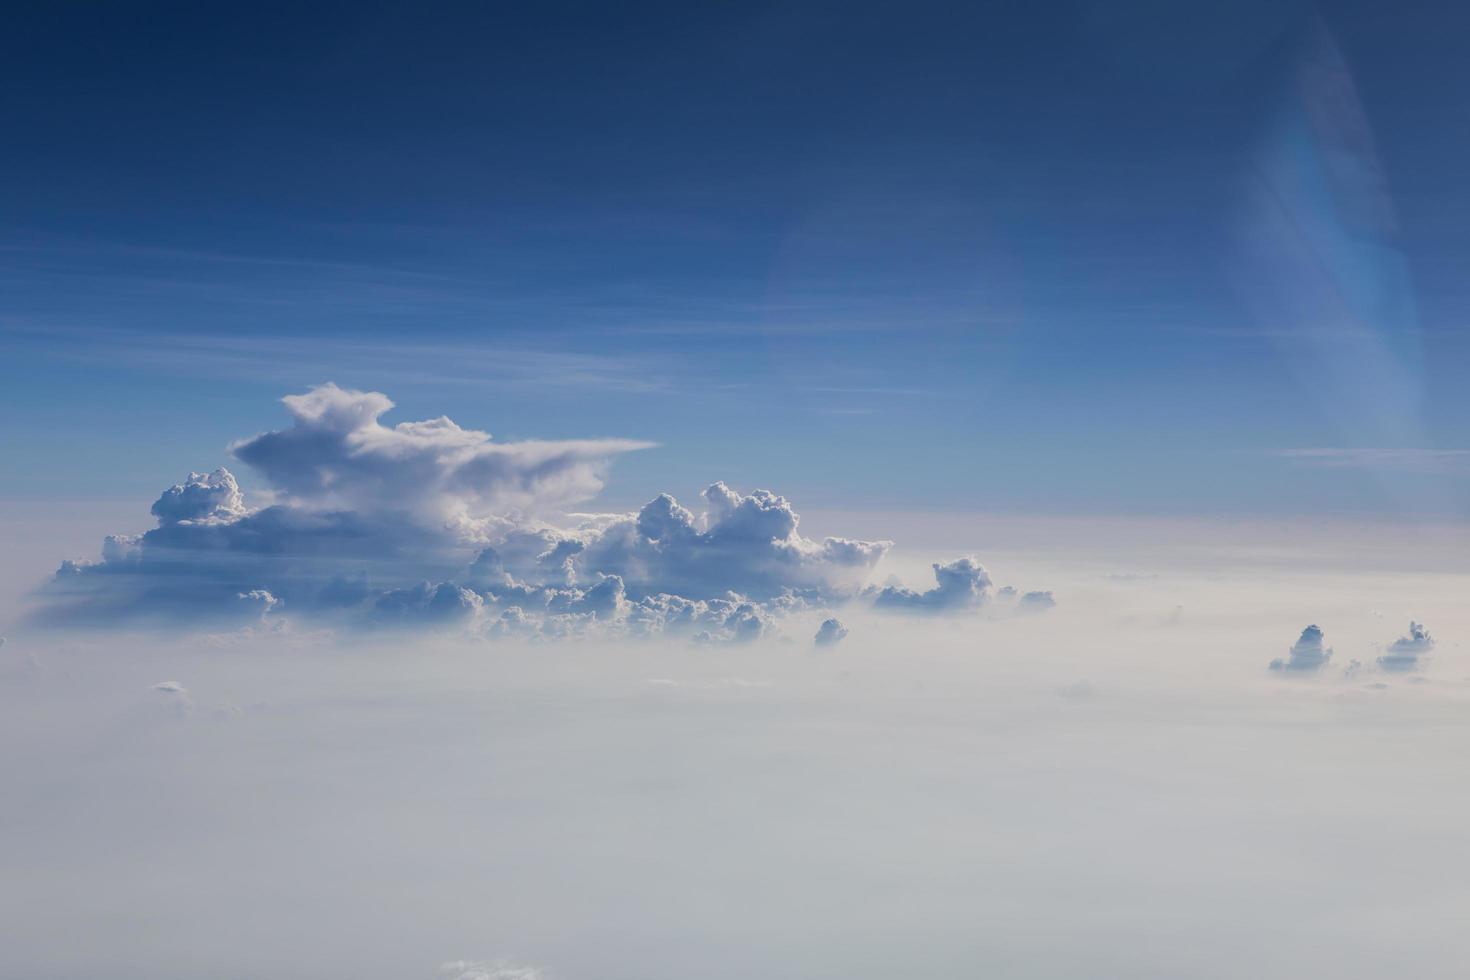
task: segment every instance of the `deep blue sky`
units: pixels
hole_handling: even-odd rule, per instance
[[[223,460],[225,443],[282,422],[273,398],[321,380],[385,391],[401,405],[393,420],[445,414],[503,437],[629,436],[663,445],[621,462],[611,497],[622,504],[666,488],[683,495],[716,478],[783,491],[809,507],[1073,511],[1462,513],[1470,500],[1470,398],[1465,381],[1470,147],[1470,10],[1456,4],[1099,3],[1059,4],[71,4],[9,5],[0,45],[0,437],[0,496],[135,497]]]

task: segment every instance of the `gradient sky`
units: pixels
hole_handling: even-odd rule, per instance
[[[167,2],[7,3],[0,46],[0,738],[0,976],[42,980],[338,980],[817,980],[1380,979],[1463,980],[1470,957],[1470,783],[1470,567],[1470,276],[1470,5],[1278,0],[826,3]]]
[[[1470,116],[1469,8],[1445,3],[1391,11],[1380,4],[663,4],[354,4],[38,4],[10,11],[0,48],[0,400],[0,495],[12,498],[139,498],[224,461],[227,442],[283,423],[277,397],[323,381],[389,393],[402,420],[444,414],[502,437],[629,437],[661,444],[619,462],[608,501],[631,505],[665,488],[683,495],[713,479],[770,487],[816,507],[1109,512],[1462,514],[1470,503],[1470,397],[1463,380]]]

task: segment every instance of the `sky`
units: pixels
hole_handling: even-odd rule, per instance
[[[1467,71],[1453,43],[1470,14],[1444,3],[1398,15],[1373,4],[1243,3],[1222,7],[1174,3],[594,5],[398,4],[44,4],[16,12],[0,52],[0,120],[9,136],[0,171],[0,398],[6,498],[146,499],[188,471],[221,465],[229,441],[274,425],[270,401],[323,382],[390,393],[408,419],[443,414],[501,437],[641,439],[660,447],[622,462],[609,501],[632,507],[664,488],[690,494],[714,480],[778,488],[822,507],[1073,513],[1463,515],[1468,495],[1470,403],[1456,377],[1466,352],[1461,320]]]
[[[1470,85],[1463,6],[1080,1],[1054,4],[48,3],[7,10],[0,60],[0,746],[0,975],[49,980],[574,980],[1274,978],[1460,978],[1469,953],[1464,778],[1470,698],[1470,394],[1464,384]]]

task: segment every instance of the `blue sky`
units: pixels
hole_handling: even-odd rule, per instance
[[[504,438],[627,437],[661,444],[619,461],[608,501],[632,505],[665,488],[684,495],[714,479],[774,488],[814,507],[1197,513],[1462,513],[1470,497],[1463,309],[1469,68],[1457,49],[1470,13],[1447,4],[1391,14],[1374,5],[1072,3],[1055,5],[434,5],[45,4],[16,15],[0,46],[0,118],[9,144],[0,162],[0,363],[0,494],[16,498],[147,498],[185,472],[224,463],[227,442],[283,423],[278,397],[323,381],[389,393],[402,420],[446,415]]]
[[[1470,190],[1470,4],[1166,0],[735,2],[50,1],[6,5],[0,46],[0,745],[0,875],[0,977],[156,980],[232,975],[287,980],[580,980],[1257,978],[1462,978],[1470,950],[1464,757],[1470,744],[1470,386],[1466,386]]]

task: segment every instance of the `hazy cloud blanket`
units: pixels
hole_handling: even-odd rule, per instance
[[[103,543],[101,561],[65,561],[48,589],[43,619],[52,623],[223,617],[251,621],[303,615],[374,627],[436,626],[474,629],[490,635],[566,635],[594,628],[630,634],[681,632],[710,642],[760,638],[782,613],[858,600],[913,613],[973,609],[992,599],[990,575],[971,557],[935,564],[936,587],[921,593],[893,584],[878,590],[867,582],[891,542],[805,537],[791,502],[764,489],[744,494],[718,481],[703,491],[701,515],[662,493],[633,514],[575,515],[569,509],[600,492],[613,459],[651,443],[622,439],[496,443],[488,432],[463,428],[447,418],[385,425],[379,419],[394,406],[387,396],[326,385],[282,399],[294,423],[235,443],[230,454],[259,473],[271,487],[252,508],[230,469],[196,472],[163,492],[150,511],[158,526],[142,535],[110,535]],[[1019,604],[1051,601],[1046,593],[1030,593]]]

